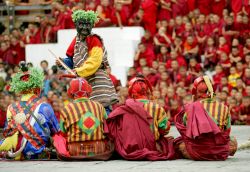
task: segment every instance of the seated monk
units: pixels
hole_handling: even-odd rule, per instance
[[[129,96],[130,98],[125,101],[125,104],[118,107],[108,115],[107,123],[109,131],[109,137],[113,140],[115,145],[115,149],[124,159],[129,160],[160,160],[173,159],[174,157],[173,138],[169,137],[166,137],[170,129],[170,124],[164,109],[157,104],[152,102],[152,89],[149,81],[142,76],[138,76],[129,81]]]
[[[194,102],[189,104],[185,105],[182,111],[178,113],[175,120],[177,129],[180,133],[180,137],[175,139],[175,143],[176,153],[180,158],[186,158],[194,160],[226,160],[229,155],[233,156],[237,149],[237,143],[236,138],[230,137],[231,123],[231,117],[230,119],[229,108],[225,104],[221,103],[214,98],[213,91],[213,87],[210,80],[207,76],[201,76],[194,81],[192,92],[194,98]]]
[[[74,99],[74,102],[70,103],[61,110],[60,121],[60,126],[61,130],[65,133],[67,141],[66,147],[70,155],[71,156],[65,156],[58,152],[57,151],[59,159],[64,160],[108,160],[112,154],[113,150],[113,146],[109,140],[105,137],[104,132],[104,127],[105,119],[108,117],[104,108],[100,103],[93,101],[89,100],[89,97],[92,91],[91,87],[85,79],[81,78],[76,78],[78,79],[73,79],[70,83],[69,88],[67,92],[69,97]]]
[[[60,143],[60,130],[59,124],[52,108],[49,104],[44,102],[38,97],[40,93],[43,84],[44,76],[43,71],[35,68],[28,68],[25,62],[20,62],[21,71],[16,74],[12,77],[11,86],[11,90],[15,93],[21,96],[21,100],[14,103],[8,106],[7,113],[7,119],[6,123],[7,125],[3,133],[4,139],[0,141],[0,158],[7,159],[23,160],[34,159],[50,159],[51,151],[48,151],[47,147],[50,147],[50,139],[59,139],[54,142],[54,146],[58,147],[57,143]]]

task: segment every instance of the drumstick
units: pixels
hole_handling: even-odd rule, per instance
[[[53,55],[56,60],[58,60],[58,61],[70,74],[75,75],[76,75],[63,61],[58,57],[49,49],[47,50]]]

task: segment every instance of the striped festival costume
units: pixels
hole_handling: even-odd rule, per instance
[[[86,98],[79,98],[75,99],[73,103],[69,103],[61,112],[60,127],[62,131],[66,134],[67,138],[67,145],[70,155],[67,159],[86,159],[107,160],[111,156],[113,151],[113,147],[104,134],[104,126],[107,116],[106,112],[104,108],[100,103],[92,101]],[[66,158],[60,157],[64,159]]]
[[[197,101],[185,106],[185,107],[176,117],[176,126],[182,136],[175,140],[176,145],[179,145],[179,150],[182,154],[182,157],[195,160],[225,160],[230,155],[234,155],[237,149],[237,142],[235,138],[230,136],[231,124],[231,120],[228,107],[214,99],[208,98]]]
[[[107,107],[117,102],[118,98],[113,84],[109,76],[106,71],[109,66],[107,56],[107,52],[103,44],[102,39],[98,35],[94,34],[89,34],[84,40],[80,40],[79,35],[76,36],[71,43],[66,53],[69,58],[65,58],[64,61],[68,66],[72,66],[75,70],[77,74],[81,77],[85,78],[92,87],[93,91],[90,96],[91,100],[97,101],[105,107]]]
[[[49,159],[49,155],[45,151],[46,146],[50,146],[50,137],[58,133],[60,128],[59,129],[59,124],[54,114],[52,107],[48,104],[41,101],[36,95],[32,94],[23,94],[20,102],[9,105],[7,112],[7,125],[4,131],[4,135],[5,139],[2,141],[0,141],[0,149],[3,149],[5,151],[12,151],[3,147],[5,143],[9,145],[6,147],[13,145],[12,147],[13,151],[8,153],[9,158],[15,158],[16,160],[25,159]]]

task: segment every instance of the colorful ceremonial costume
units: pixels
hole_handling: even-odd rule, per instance
[[[213,96],[213,88],[211,82],[207,76],[202,76],[195,80],[192,92],[194,95],[196,101],[190,104],[184,106],[183,110],[176,116],[176,126],[182,137],[175,139],[176,152],[178,152],[180,157],[185,158],[196,160],[225,160],[229,155],[233,156],[236,151],[237,147],[237,141],[233,138],[230,139],[231,121],[229,112],[229,108],[225,105],[216,100]]]
[[[130,81],[129,92],[131,98],[126,100],[125,104],[121,106],[116,108],[113,112],[111,112],[107,120],[107,123],[109,131],[109,137],[113,140],[115,145],[115,149],[124,159],[131,160],[160,160],[173,159],[174,157],[173,138],[169,137],[165,137],[168,133],[170,129],[170,124],[167,119],[166,114],[163,108],[149,100],[149,90],[151,87],[148,81],[144,78],[140,77],[136,77]]]
[[[50,138],[52,138],[59,135],[59,124],[54,114],[52,107],[48,104],[42,101],[38,96],[44,79],[43,72],[35,68],[28,70],[24,63],[22,63],[22,68],[23,72],[18,72],[12,79],[11,90],[17,93],[21,94],[21,100],[10,105],[7,110],[7,125],[4,130],[3,134],[4,138],[0,143],[0,152],[5,152],[1,155],[5,155],[6,158],[13,158],[17,160],[28,159],[50,159],[50,154],[45,148],[50,145]]]
[[[78,10],[73,13],[73,20],[76,25],[78,34],[73,40],[70,45],[66,53],[66,55],[69,57],[64,59],[64,62],[70,67],[74,69],[79,76],[85,78],[89,83],[92,87],[93,91],[90,97],[91,100],[96,101],[102,104],[105,108],[117,102],[118,100],[116,92],[113,84],[106,70],[109,66],[107,58],[107,52],[100,37],[100,36],[91,33],[91,30],[94,24],[97,19],[97,14],[92,11],[86,11]]]
[[[92,90],[90,85],[88,84],[86,80],[81,78],[71,80],[70,86],[68,90],[68,95],[73,98],[74,98],[74,102],[70,103],[61,111],[60,124],[61,130],[65,133],[67,141],[67,145],[66,146],[70,155],[69,157],[58,154],[58,157],[63,160],[82,160],[86,159],[90,160],[105,160],[109,159],[113,151],[113,147],[112,143],[108,140],[104,134],[104,124],[107,117],[106,111],[102,105],[98,102],[92,101],[87,98],[90,94]]]

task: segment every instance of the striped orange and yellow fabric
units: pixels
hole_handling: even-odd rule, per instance
[[[201,103],[208,114],[213,120],[221,130],[225,130],[230,128],[231,126],[231,118],[230,114],[229,109],[225,104],[220,102],[215,99],[208,98],[206,99],[200,100]],[[183,121],[186,126],[187,114],[187,113],[185,113],[183,117]]]
[[[103,126],[104,120],[108,117],[104,108],[100,103],[92,101],[86,98],[76,99],[74,103],[69,103],[65,108],[61,110],[60,125],[61,130],[67,134],[67,140],[69,143],[74,142],[89,141],[102,140],[105,138],[103,134]]]
[[[158,140],[161,134],[162,135],[167,135],[169,133],[170,127],[170,122],[168,120],[167,115],[163,108],[159,105],[148,100],[142,100],[141,98],[140,102],[144,103],[144,108],[149,114],[153,119],[153,123],[151,129],[153,132],[155,136],[155,139]]]
[[[221,129],[225,129],[230,128],[231,123],[230,119],[231,120],[230,116],[229,109],[225,104],[218,101],[217,100],[208,98],[209,99],[205,99],[201,100],[201,102],[205,110],[206,110],[210,117],[212,117],[212,118]]]
[[[85,41],[83,41],[77,36],[75,39],[74,53],[73,60],[74,64],[74,68],[79,76],[85,78],[92,87],[93,90],[90,96],[90,100],[97,101],[106,107],[119,101],[113,84],[106,70],[109,66],[107,52],[104,46],[100,37],[94,34],[87,37]]]

